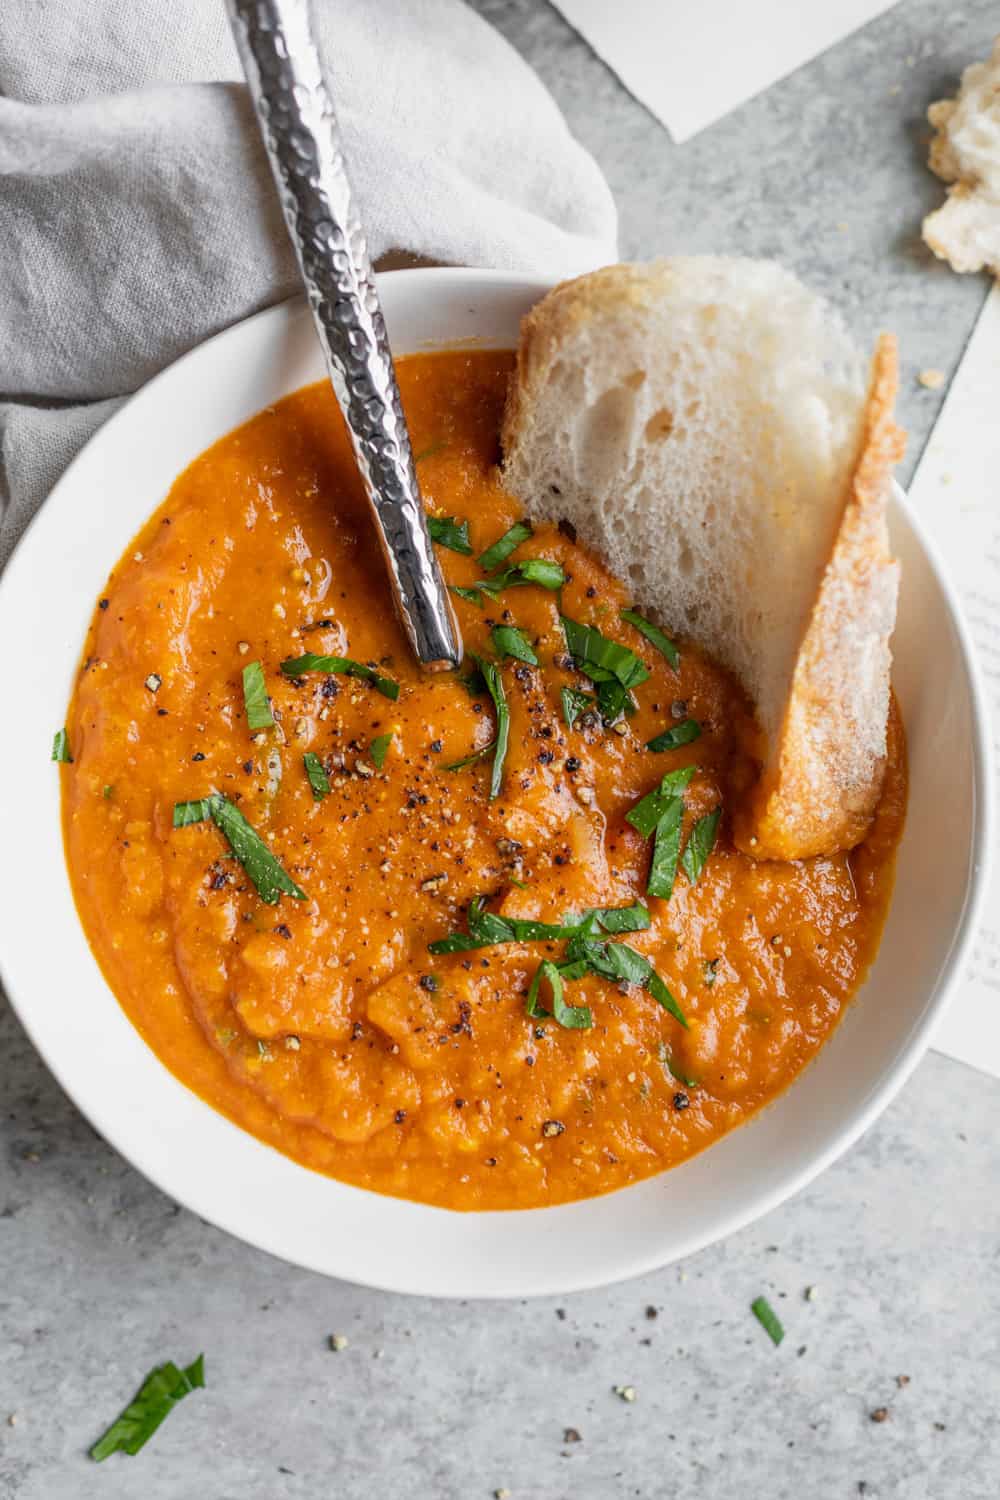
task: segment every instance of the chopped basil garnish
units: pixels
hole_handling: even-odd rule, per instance
[[[454,516],[439,517],[427,516],[428,530],[432,540],[442,546],[462,555],[471,555],[473,551],[469,537],[469,524],[467,520],[460,521]]]
[[[507,942],[557,941],[573,937],[582,931],[591,932],[598,923],[605,931],[617,933],[647,929],[650,924],[649,912],[640,902],[624,908],[600,909],[586,912],[579,918],[569,919],[560,924],[552,924],[530,919],[507,918],[485,911],[485,897],[477,896],[470,904],[467,915],[468,934],[454,933],[429,945],[429,951],[436,954],[460,952]]]
[[[400,690],[397,682],[380,675],[371,667],[350,658],[307,653],[297,658],[287,659],[281,663],[281,670],[285,675],[295,678],[310,672],[347,675],[371,681],[377,690],[384,696],[394,701],[398,699]]]
[[[552,591],[559,589],[565,581],[566,576],[560,564],[550,559],[527,559],[488,579],[480,579],[471,587],[450,586],[453,593],[481,608],[484,594],[494,599],[502,591],[511,587],[535,584]]]
[[[304,753],[303,761],[309,783],[315,800],[320,802],[330,793],[331,787],[326,771],[318,755],[311,751]]]
[[[73,758],[70,749],[68,735],[65,728],[61,728],[54,735],[51,757],[52,761],[63,763],[72,763]]]
[[[496,739],[490,741],[487,745],[456,762],[445,765],[443,769],[450,772],[456,772],[464,769],[485,759],[495,752],[496,744]]]
[[[592,1015],[589,1007],[576,1007],[566,1004],[564,996],[564,975],[568,971],[545,959],[539,966],[532,981],[528,994],[526,1008],[528,1015],[534,1018],[547,1018],[550,1013],[539,1004],[539,992],[543,980],[548,981],[552,996],[552,1016],[559,1025],[568,1029],[589,1029],[592,1025]]]
[[[375,738],[372,742],[370,748],[371,757],[376,769],[382,769],[393,738],[393,733],[389,732]]]
[[[596,940],[580,932],[568,944],[566,956],[570,963],[585,961],[593,972],[611,981],[624,982],[643,988],[687,1030],[688,1024],[682,1011],[669,989],[646,957],[625,944]]]
[[[578,716],[596,707],[596,698],[575,688],[561,687],[560,696],[564,719],[567,726],[571,730]]]
[[[697,882],[714,847],[721,815],[721,807],[717,807],[714,811],[697,820],[691,832],[681,862],[685,872],[692,884]]]
[[[607,638],[594,628],[561,616],[567,647],[578,668],[597,683],[614,679],[625,688],[632,688],[649,678],[649,669],[631,650]]]
[[[759,1296],[751,1304],[751,1310],[776,1347],[781,1344],[785,1334],[784,1327],[765,1296]]]
[[[482,596],[477,588],[449,585],[450,591],[457,596],[473,604],[478,608],[482,608]]]
[[[291,878],[239,810],[221,794],[212,793],[207,798],[174,805],[173,826],[179,828],[210,818],[226,838],[234,854],[265,903],[273,906],[283,893],[299,900],[307,899],[305,893]]]
[[[202,822],[211,818],[211,797],[174,804],[173,812],[173,828],[179,828]]]
[[[673,669],[677,669],[680,659],[678,650],[674,643],[660,630],[636,611],[630,609],[620,611],[621,618],[630,623],[667,659]]]
[[[648,742],[646,748],[651,751],[658,752],[671,750],[692,742],[698,739],[701,733],[700,723],[692,718],[687,718],[678,724],[666,730]]]
[[[497,625],[492,631],[493,645],[501,659],[510,657],[532,665],[538,665],[538,659],[526,635],[517,627],[510,625]]]
[[[663,899],[669,899],[674,886],[679,857],[683,814],[683,802],[680,796],[674,796],[670,801],[656,825],[654,846],[647,884],[647,894]]]
[[[146,1444],[177,1403],[192,1391],[205,1386],[204,1369],[204,1356],[200,1354],[187,1368],[181,1369],[172,1362],[167,1362],[151,1372],[133,1400],[90,1450],[90,1457],[99,1463],[117,1451],[133,1456]]]
[[[658,1058],[673,1079],[688,1088],[696,1088],[700,1086],[698,1080],[681,1072],[675,1060],[664,1043],[660,1042],[658,1049]]]
[[[696,766],[689,766],[666,773],[658,788],[646,795],[626,815],[626,819],[644,838],[648,838],[655,830],[671,802],[685,790],[696,772]]]
[[[242,674],[243,690],[248,728],[254,732],[273,726],[274,720],[268,696],[261,662],[257,660],[246,664]]]
[[[504,763],[508,745],[510,716],[501,674],[496,665],[481,658],[474,657],[485,681],[496,711],[496,731],[489,797],[492,801],[498,796],[502,785]]]
[[[443,440],[437,440],[414,456],[414,463],[421,462],[446,448],[448,444]]]
[[[531,525],[526,522],[517,522],[493,544],[479,556],[478,561],[481,568],[488,573],[497,569],[521,543],[529,539],[534,534]]]

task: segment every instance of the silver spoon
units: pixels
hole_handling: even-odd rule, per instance
[[[391,579],[397,610],[418,661],[429,670],[442,670],[461,664],[462,644],[428,532],[406,424],[364,233],[345,170],[339,129],[312,32],[308,0],[227,0],[231,25],[321,343],[331,383],[347,425]]]

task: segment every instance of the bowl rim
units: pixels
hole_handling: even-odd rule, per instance
[[[957,984],[984,905],[993,850],[994,798],[986,697],[980,669],[956,591],[930,539],[896,483],[893,494],[937,583],[954,632],[968,691],[972,724],[973,814],[969,868],[962,910],[938,981],[922,1016],[914,1023],[892,1066],[811,1157],[769,1188],[762,1188],[743,1209],[732,1210],[723,1227],[679,1235],[671,1248],[628,1254],[624,1246],[613,1268],[596,1274],[568,1276],[556,1268],[523,1287],[509,1278],[488,1291],[402,1273],[399,1279],[365,1275],[363,1268],[339,1269],[288,1249],[280,1229],[251,1231],[214,1207],[206,1187],[174,1182],[169,1172],[147,1162],[116,1121],[107,1119],[101,1103],[91,1096],[83,1105],[61,1061],[53,1060],[32,1022],[32,1003],[20,1000],[7,972],[4,921],[0,921],[0,977],[11,1006],[32,1043],[74,1105],[100,1135],[161,1191],[234,1237],[294,1265],[371,1288],[407,1294],[455,1298],[520,1298],[573,1293],[634,1278],[690,1255],[744,1228],[804,1188],[855,1143],[906,1083],[926,1051]],[[149,380],[89,439],[59,479],[17,543],[0,578],[0,603],[4,600],[28,550],[26,545],[54,496],[73,487],[76,475],[91,451],[128,419],[132,403],[171,381],[209,348],[223,346],[253,323],[263,330],[301,315],[306,299],[299,294],[245,318],[196,345]],[[544,292],[559,279],[501,270],[435,267],[380,273],[378,283],[412,281],[427,289],[432,280],[454,289],[497,293],[503,289]],[[528,1210],[478,1211],[460,1216],[486,1220],[517,1214],[555,1215],[575,1206],[563,1204]],[[275,1150],[193,1096],[208,1110],[264,1150]],[[402,1200],[394,1200],[433,1214],[454,1212]],[[478,347],[509,347],[509,342],[484,342]],[[610,1202],[617,1194],[581,1202]],[[188,1088],[170,1072],[180,1088]]]

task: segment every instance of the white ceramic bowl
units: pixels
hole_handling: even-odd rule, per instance
[[[924,1052],[967,948],[988,847],[988,779],[984,712],[956,602],[900,495],[892,510],[893,543],[904,567],[894,677],[908,732],[912,790],[893,903],[878,959],[869,980],[821,1055],[783,1096],[750,1124],[671,1172],[603,1198],[543,1210],[465,1215],[371,1194],[306,1170],[232,1125],[179,1083],[146,1046],[120,1009],[90,952],[73,904],[61,843],[58,772],[49,759],[53,731],[63,723],[85,630],[108,571],[182,469],[202,450],[264,406],[324,374],[305,304],[298,301],[271,309],[212,339],[153,380],[96,435],[55,488],[9,564],[0,587],[0,692],[7,730],[0,739],[0,966],[11,1000],[37,1048],[73,1100],[107,1140],[174,1199],[250,1243],[311,1269],[388,1289],[432,1295],[505,1297],[570,1291],[625,1278],[685,1256],[765,1213],[807,1182],[857,1138],[901,1086]],[[429,270],[387,274],[380,284],[392,345],[398,354],[471,339],[496,348],[514,345],[520,317],[548,287],[535,279],[485,271]]]

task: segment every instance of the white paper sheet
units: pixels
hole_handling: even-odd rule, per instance
[[[960,594],[977,653],[992,718],[995,784],[1000,795],[1000,284],[992,290],[949,391],[948,397],[909,491],[910,504],[932,538]],[[936,1036],[935,1048],[1000,1078],[1000,861],[995,850],[992,882],[967,975]]]
[[[560,10],[637,99],[661,120],[676,142],[683,142],[893,6],[892,0],[704,0],[553,0]]]

